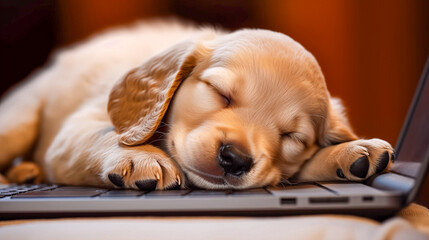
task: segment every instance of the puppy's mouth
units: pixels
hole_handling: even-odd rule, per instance
[[[237,177],[228,175],[222,176],[224,177],[216,176],[212,175],[190,167],[184,167],[187,173],[189,181],[190,179],[192,183],[193,184],[199,187],[218,189],[238,188],[242,188],[244,187],[240,187],[241,179]],[[204,184],[199,184],[202,180]]]
[[[199,171],[199,170],[188,167],[186,167],[186,171],[187,170],[195,175],[196,175],[206,181],[213,184],[220,185],[225,185],[226,183],[223,177],[215,176]]]

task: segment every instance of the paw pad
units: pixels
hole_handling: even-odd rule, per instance
[[[344,174],[344,173],[341,168],[338,168],[336,172],[336,173],[339,178],[341,178],[345,179],[346,178]]]
[[[367,174],[370,166],[369,161],[367,156],[363,156],[356,160],[350,167],[349,171],[354,175],[357,177],[362,178],[366,177]]]
[[[385,170],[388,165],[389,161],[389,154],[387,151],[383,153],[378,160],[377,166],[376,169],[376,173],[379,173]]]
[[[109,174],[108,173],[108,177],[111,182],[115,185],[119,187],[123,187],[124,185],[124,181],[123,177],[117,174],[113,173]]]
[[[136,185],[140,190],[145,191],[151,191],[156,189],[157,183],[158,181],[154,179],[146,179],[144,180],[140,180],[135,182]]]
[[[37,176],[32,176],[34,177],[30,177],[24,180],[24,184],[34,184],[37,178]]]

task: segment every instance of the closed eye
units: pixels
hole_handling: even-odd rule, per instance
[[[203,82],[216,92],[222,99],[222,102],[223,100],[225,106],[230,106],[231,104],[231,99],[228,95],[224,94],[217,88],[210,83],[205,81],[201,81]]]
[[[302,145],[307,146],[307,144],[306,142],[300,133],[294,132],[290,131],[292,132],[284,132],[280,134],[281,139],[290,139],[299,143],[304,144]]]
[[[291,138],[293,133],[295,132],[284,132],[280,134],[280,136],[282,139],[285,138]]]
[[[231,99],[230,98],[226,96],[221,94],[220,92],[219,95],[223,98],[223,102],[224,101],[226,106],[229,106],[231,103]]]

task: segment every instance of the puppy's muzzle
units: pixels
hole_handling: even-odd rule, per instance
[[[240,176],[250,171],[253,164],[253,160],[250,156],[240,149],[231,144],[220,145],[222,146],[219,148],[218,157],[219,165],[223,168],[225,175],[230,174],[236,176]]]

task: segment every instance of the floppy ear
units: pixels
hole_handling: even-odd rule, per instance
[[[180,43],[152,58],[147,61],[141,66],[132,70],[114,86],[110,94],[108,105],[108,112],[111,120],[116,130],[120,135],[119,141],[124,144],[130,146],[142,144],[153,135],[166,112],[172,97],[182,81],[188,77],[200,59],[207,54],[201,42],[199,43],[189,41]]]
[[[358,138],[353,131],[346,116],[344,111],[344,107],[340,99],[336,98],[330,98],[328,112],[326,120],[319,139],[319,144],[324,147],[340,143],[354,140],[358,139]]]

